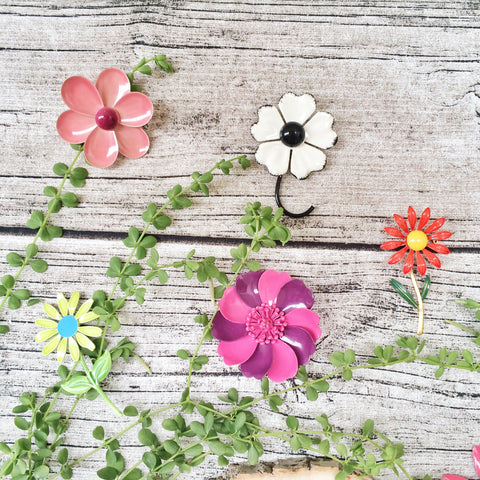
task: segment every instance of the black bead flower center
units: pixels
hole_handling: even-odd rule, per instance
[[[284,124],[280,131],[280,139],[286,146],[291,147],[295,147],[301,144],[305,139],[305,130],[302,125],[297,122],[292,121]]]

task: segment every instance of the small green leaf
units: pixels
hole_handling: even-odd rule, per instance
[[[45,465],[40,465],[34,469],[33,474],[36,479],[42,479],[48,476],[49,472],[50,472],[49,468]]]
[[[62,177],[66,174],[68,170],[68,166],[64,163],[59,162],[61,163],[56,163],[53,167],[53,172],[57,175]]]
[[[128,406],[124,408],[123,415],[131,417],[138,416],[138,411],[136,407],[132,406]]]
[[[99,426],[95,427],[92,433],[93,437],[98,440],[101,441],[103,441],[105,436],[104,429],[102,426]]]
[[[289,428],[293,430],[297,430],[299,425],[298,419],[295,417],[291,415],[288,415],[286,419],[286,423]]]
[[[28,430],[30,425],[29,422],[22,417],[15,417],[14,422],[17,428],[18,428],[21,430]]]
[[[15,310],[21,307],[21,302],[18,298],[14,296],[10,296],[8,300],[8,306],[11,310]]]
[[[9,327],[6,325],[0,325],[0,334],[5,334],[9,332]]]
[[[27,222],[27,226],[32,229],[36,229],[41,227],[43,223],[44,219],[44,214],[40,211],[33,211],[30,218]]]
[[[138,70],[140,73],[148,75],[152,75],[152,71],[151,67],[147,65],[142,65]]]
[[[27,300],[30,296],[30,292],[26,289],[18,289],[13,292],[13,295],[20,300]]]
[[[140,480],[143,476],[143,475],[142,471],[138,468],[135,468],[132,470],[126,475],[122,477],[122,480]]]
[[[30,265],[33,270],[38,273],[42,273],[46,271],[48,269],[48,265],[46,261],[39,259],[35,259],[30,262]]]
[[[58,453],[57,458],[58,462],[63,465],[67,463],[68,459],[68,451],[66,448],[62,448]]]
[[[264,396],[268,395],[269,391],[269,380],[267,376],[266,376],[262,379],[261,384],[261,389]]]
[[[118,474],[117,470],[111,467],[105,467],[97,471],[97,476],[104,480],[115,480]]]
[[[426,276],[423,284],[421,292],[421,297],[424,301],[427,296],[430,288],[431,282],[430,276]]]
[[[177,352],[177,356],[182,359],[184,360],[188,360],[189,359],[189,355],[187,351],[183,349],[179,349]]]
[[[26,248],[26,258],[29,259],[34,257],[38,252],[38,247],[36,244],[30,243]]]
[[[169,226],[172,224],[171,218],[165,215],[162,215],[158,217],[153,221],[153,225],[156,229],[160,230],[164,230]]]
[[[418,305],[412,295],[401,283],[396,280],[392,278],[391,277],[390,282],[391,286],[396,290],[399,295],[411,305],[415,308],[419,309],[418,308]]]
[[[6,259],[9,264],[10,265],[14,267],[19,267],[23,265],[23,261],[24,261],[23,257],[18,254],[14,252],[11,252],[7,254]]]
[[[78,198],[77,197],[74,193],[70,192],[67,192],[61,196],[61,200],[63,204],[67,207],[73,208],[77,206],[79,202]]]

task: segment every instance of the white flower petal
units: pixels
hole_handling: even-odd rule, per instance
[[[259,121],[251,127],[251,132],[254,138],[258,141],[276,140],[280,138],[280,131],[284,123],[284,122],[277,108],[272,106],[264,106],[259,109],[258,113]]]
[[[276,141],[272,142],[261,143],[255,155],[257,162],[266,166],[272,175],[282,175],[288,172],[290,153],[290,148],[286,146],[280,141]]]
[[[298,96],[292,93],[286,93],[281,99],[279,103],[279,107],[286,122],[297,122],[303,125],[313,114],[316,108],[316,104],[315,100],[311,95],[305,94]]]
[[[315,147],[306,144],[302,144],[292,150],[291,167],[291,173],[299,179],[302,179],[308,176],[311,172],[323,169],[326,162],[326,156],[323,151]]]
[[[325,112],[318,112],[304,125],[306,136],[305,141],[320,148],[326,149],[331,147],[334,145],[338,135],[332,130],[333,120],[334,122],[333,116]]]

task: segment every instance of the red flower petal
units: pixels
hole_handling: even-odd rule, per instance
[[[405,261],[403,269],[404,274],[405,274],[409,273],[413,266],[414,258],[414,254],[413,250],[410,250]]]
[[[435,231],[441,228],[443,225],[445,221],[445,218],[440,218],[436,220],[433,223],[425,229],[424,232],[425,233],[427,234]]]
[[[384,228],[386,232],[386,233],[394,237],[401,238],[406,238],[404,234],[398,229],[394,227],[386,227]]]
[[[413,229],[414,231],[417,218],[417,216],[415,210],[414,211],[413,207],[409,206],[408,211],[408,220],[412,231]]]
[[[445,246],[441,244],[428,243],[427,246],[430,249],[438,253],[443,254],[449,254],[450,252],[450,250]]]
[[[390,257],[388,264],[390,264],[390,265],[398,263],[403,257],[408,249],[408,248],[406,245],[404,248],[400,250]]]
[[[423,276],[425,275],[427,267],[426,263],[419,250],[418,252],[417,250],[416,254],[417,268],[420,275]]]
[[[427,259],[434,267],[439,268],[441,267],[441,262],[439,258],[433,253],[426,249],[425,249],[422,251],[425,256]]]
[[[427,238],[431,241],[445,240],[451,237],[452,235],[452,233],[447,231],[443,231],[439,232],[435,232]]]
[[[381,249],[388,250],[392,250],[402,246],[405,245],[405,241],[387,241],[380,246]]]
[[[392,215],[394,216],[395,221],[400,228],[406,233],[408,234],[409,232],[407,224],[404,218],[397,214]]]
[[[430,218],[430,208],[427,207],[423,212],[420,218],[419,223],[417,228],[418,230],[422,230],[428,222]]]

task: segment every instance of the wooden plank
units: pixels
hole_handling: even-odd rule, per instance
[[[383,370],[358,372],[350,382],[332,380],[330,391],[314,403],[308,402],[303,393],[286,395],[282,416],[295,412],[308,427],[315,428],[311,418],[326,412],[336,427],[355,430],[369,417],[374,417],[379,428],[406,446],[406,467],[416,475],[430,474],[435,477],[463,466],[463,474],[472,476],[468,448],[478,441],[478,380],[475,375],[460,371],[449,371],[440,380],[433,380],[433,367],[417,364],[409,364]],[[375,345],[393,343],[396,335],[414,334],[415,312],[394,295],[387,283],[389,275],[396,275],[396,270],[387,268],[381,252],[331,249],[284,248],[264,249],[259,256],[265,267],[289,271],[293,276],[303,279],[316,295],[315,310],[320,314],[323,335],[309,370],[313,375],[322,375],[330,370],[328,358],[333,351],[354,347],[362,364]],[[119,406],[134,404],[140,408],[157,408],[177,400],[185,384],[185,364],[175,356],[180,345],[192,351],[202,333],[192,318],[201,311],[212,311],[207,287],[186,280],[183,273],[173,272],[169,285],[150,287],[143,307],[129,301],[121,314],[122,330],[109,336],[114,342],[126,336],[137,344],[138,352],[151,365],[154,375],[150,377],[138,363],[118,363],[105,389]],[[125,256],[128,250],[118,241],[62,238],[48,245],[42,255],[51,266],[44,276],[28,272],[22,285],[51,302],[58,291],[69,292],[79,288],[85,297],[98,288],[108,289],[113,282],[103,274],[111,254]],[[21,315],[10,312],[12,332],[1,339],[0,364],[4,387],[1,394],[0,441],[10,439],[12,416],[8,413],[15,404],[15,397],[25,390],[38,391],[51,384],[58,364],[53,357],[41,358],[40,347],[32,342],[37,329],[32,323],[42,310],[38,305],[23,311]],[[455,254],[455,262],[435,274],[431,292],[427,300],[426,353],[433,353],[443,346],[453,349],[469,348],[470,337],[444,323],[444,318],[453,318],[471,327],[475,325],[473,316],[456,305],[453,299],[468,296],[478,299],[480,291],[473,280],[472,265],[478,255],[466,252]],[[201,373],[196,375],[192,384],[195,397],[206,399],[220,406],[217,395],[233,382],[244,395],[259,396],[260,382],[238,376],[235,367],[226,367],[216,353],[216,341],[207,344],[204,351],[212,359]],[[119,431],[126,423],[114,417],[100,401],[86,402],[75,413],[66,443],[73,446],[74,455],[80,456],[97,444],[89,435],[97,421],[104,424],[109,435]],[[193,245],[182,242],[164,242],[158,246],[162,260],[182,257]],[[197,247],[198,255],[216,255],[222,268],[228,268],[228,246],[204,244]],[[290,449],[281,443],[267,442],[266,461],[292,455]],[[81,466],[75,478],[91,478],[92,472],[102,466],[102,455],[98,455]],[[278,429],[284,423],[260,404],[255,410],[265,424]],[[133,433],[125,441],[127,457],[132,461],[141,455],[142,450]],[[0,258],[2,262],[8,246],[17,241],[21,248],[28,240],[24,238],[0,236]],[[192,474],[190,478],[203,478],[219,475],[214,461]],[[65,412],[72,399],[66,399],[60,404]],[[9,271],[8,265],[0,264],[2,271]],[[448,433],[461,430],[461,435]]]
[[[136,55],[164,52],[172,56],[177,74],[142,82],[158,110],[148,130],[153,142],[150,154],[140,161],[120,160],[116,166],[104,171],[90,169],[91,179],[81,193],[83,215],[59,219],[67,228],[79,231],[88,222],[90,230],[120,232],[133,224],[146,204],[178,181],[185,182],[191,170],[205,170],[221,157],[245,153],[252,159],[257,146],[249,131],[260,105],[277,102],[285,91],[312,92],[320,107],[334,114],[340,142],[327,152],[328,166],[300,183],[290,176],[283,181],[282,196],[288,209],[299,212],[311,203],[317,206],[311,218],[291,223],[296,238],[316,242],[376,244],[384,240],[383,228],[393,212],[404,213],[410,203],[419,210],[431,204],[435,215],[449,218],[453,245],[471,247],[479,243],[478,143],[478,38],[474,29],[479,19],[459,2],[444,10],[437,4],[427,11],[412,3],[395,13],[387,6],[366,12],[361,20],[395,18],[394,24],[358,26],[359,12],[351,2],[342,10],[305,3],[296,15],[294,5],[286,5],[277,15],[264,5],[259,12],[250,4],[188,2],[171,9],[149,5],[143,14],[135,5],[113,8],[103,3],[83,8],[79,1],[77,9],[10,6],[5,16],[15,36],[0,32],[5,49],[0,52],[2,65],[9,66],[0,91],[3,142],[0,148],[2,179],[25,197],[2,188],[0,199],[9,208],[3,225],[22,227],[31,209],[43,204],[42,187],[50,179],[52,163],[72,158],[72,151],[55,135],[55,120],[64,107],[59,94],[61,83],[67,76],[80,73],[94,80],[101,65],[127,67]],[[242,175],[241,181],[224,179],[212,187],[212,202],[201,200],[197,211],[188,211],[178,232],[187,236],[202,217],[201,229],[205,235],[239,237],[241,229],[234,220],[240,216],[245,202],[255,198],[272,205],[275,178],[255,162],[254,168]],[[415,24],[415,14],[435,23],[429,27]],[[31,51],[33,32],[46,31],[35,43],[35,52]],[[218,195],[225,208],[211,216]],[[132,38],[132,44],[118,45],[117,38]],[[459,20],[472,28],[452,28]],[[159,24],[148,21],[158,13]],[[47,80],[50,88],[37,88]],[[295,35],[288,34],[297,21]],[[259,48],[271,44],[271,50]]]

